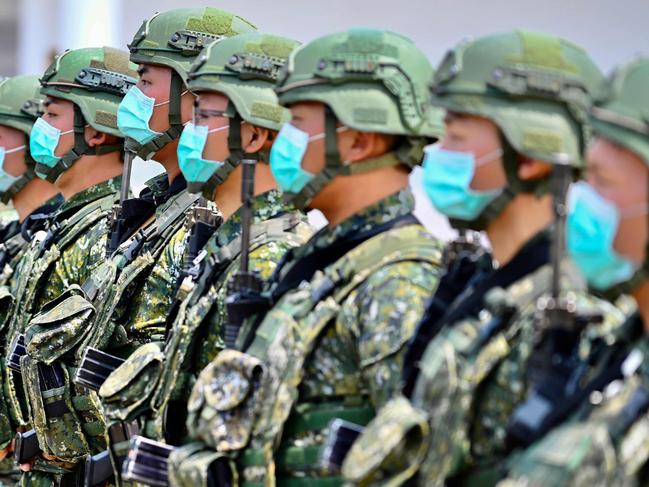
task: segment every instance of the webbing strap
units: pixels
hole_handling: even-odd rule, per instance
[[[370,406],[351,408],[340,407],[330,408],[332,409],[319,409],[304,413],[295,413],[289,417],[284,430],[284,434],[290,437],[296,435],[307,432],[321,430],[327,427],[333,419],[340,419],[361,425],[366,425],[375,415],[374,409]]]

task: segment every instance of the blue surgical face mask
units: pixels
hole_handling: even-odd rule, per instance
[[[469,188],[477,167],[493,161],[502,156],[502,149],[496,150],[476,160],[472,153],[443,150],[438,144],[426,148],[423,166],[423,181],[424,189],[437,210],[448,217],[468,221],[472,221],[479,217],[485,207],[501,194],[502,190],[477,191]]]
[[[272,146],[270,156],[270,166],[274,177],[277,182],[279,187],[283,192],[298,193],[315,177],[315,175],[301,168],[303,158],[310,142],[323,139],[326,133],[317,134],[310,137],[307,133],[297,128],[291,124],[288,123],[283,125]],[[344,125],[336,129],[337,133],[348,129]]]
[[[3,147],[0,147],[0,191],[5,191],[9,189],[13,184],[21,178],[21,176],[14,176],[8,173],[4,168],[5,156],[7,154],[18,152],[26,148],[26,145],[23,145],[7,150]]]
[[[180,138],[177,151],[180,168],[185,178],[189,182],[207,182],[212,175],[223,165],[223,162],[204,159],[202,155],[207,141],[208,134],[219,132],[228,129],[230,125],[227,125],[209,130],[207,126],[197,126],[192,123],[190,123],[185,126]]]
[[[43,118],[38,118],[33,127],[30,136],[30,153],[33,159],[38,163],[54,168],[61,157],[56,156],[54,152],[59,143],[60,137],[73,132],[73,129],[63,132],[49,124]]]
[[[149,123],[155,108],[169,103],[169,100],[156,104],[155,99],[144,94],[137,86],[133,86],[124,97],[119,105],[117,112],[117,124],[120,131],[127,137],[133,139],[142,145],[149,142],[162,133],[155,131],[149,127]]]
[[[639,266],[630,259],[616,252],[614,248],[614,242],[621,219],[646,214],[647,210],[646,205],[641,208],[631,209],[621,213],[614,204],[606,200],[591,186],[585,182],[581,181],[571,186],[568,196],[568,214],[566,224],[566,239],[567,249],[570,256],[592,287],[599,290],[606,290],[631,278]]]

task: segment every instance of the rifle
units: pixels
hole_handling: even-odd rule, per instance
[[[566,200],[567,192],[572,179],[572,168],[566,155],[559,155],[555,161],[551,177],[551,186],[555,224],[551,253],[552,275],[550,296],[537,302],[538,317],[535,323],[534,348],[529,366],[530,388],[526,400],[515,409],[507,429],[507,446],[511,449],[528,446],[541,437],[569,413],[573,406],[577,405],[585,390],[579,388],[587,368],[578,355],[578,346],[582,331],[589,323],[601,321],[602,317],[578,315],[575,310],[574,294],[561,292],[561,264],[565,255],[565,224],[567,211]],[[597,386],[592,381],[590,387]]]
[[[268,299],[261,297],[262,281],[257,274],[249,270],[250,237],[252,222],[252,203],[254,195],[255,167],[256,161],[252,159],[243,159],[241,163],[242,167],[242,187],[241,192],[242,208],[240,268],[228,284],[228,295],[226,299],[226,307],[229,320],[225,326],[224,337],[225,343],[228,348],[234,348],[241,329],[246,319],[265,307]]]
[[[74,382],[94,391],[98,391],[105,380],[112,372],[126,361],[121,358],[91,347],[87,347],[84,352],[81,363],[75,375]]]
[[[106,257],[109,258],[119,246],[124,235],[127,231],[127,227],[126,218],[124,212],[124,204],[127,200],[129,195],[131,173],[133,160],[135,156],[135,153],[125,148],[124,155],[124,161],[119,202],[114,206],[111,221],[109,237],[106,250]]]
[[[113,467],[109,453],[107,450],[92,456],[87,456],[83,468],[83,487],[91,487],[101,485],[110,480],[114,477]]]
[[[174,447],[158,442],[149,439],[142,436],[134,436],[130,441],[129,452],[127,457],[122,466],[122,476],[123,480],[138,482],[157,487],[164,487],[168,485],[168,473],[167,468],[169,456],[174,449]]]

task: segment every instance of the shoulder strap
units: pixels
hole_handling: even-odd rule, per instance
[[[159,253],[166,244],[171,236],[178,230],[179,226],[183,224],[189,208],[199,200],[200,195],[190,193],[184,190],[169,206],[163,213],[156,217],[155,223],[148,228],[145,232],[146,244],[153,256]]]
[[[296,322],[287,323],[277,317],[263,320],[247,353],[265,362],[269,353],[277,353],[276,346],[284,348],[281,356],[290,357],[289,361],[274,361],[269,369],[273,378],[266,386],[259,421],[255,428],[261,435],[261,443],[267,475],[274,477],[275,453],[283,428],[298,397],[298,389],[303,377],[305,360],[312,352],[318,338],[339,310],[339,304],[355,289],[362,284],[374,273],[386,266],[400,262],[411,261],[427,262],[437,266],[441,264],[442,252],[441,245],[427,233],[419,223],[391,229],[366,240],[344,255],[323,271],[324,275],[318,275],[316,281],[318,285],[308,293],[307,302],[299,305],[300,315],[295,317],[299,324],[299,332],[290,329]],[[275,401],[282,396],[282,407],[278,408]]]
[[[55,220],[48,232],[48,234],[41,244],[41,247],[44,251],[50,245],[55,242],[60,249],[65,247],[77,238],[79,234],[86,230],[90,226],[105,216],[111,211],[114,204],[118,197],[118,193],[111,193],[89,203],[84,206],[70,217],[59,222]]]
[[[395,225],[390,229],[368,238],[336,261],[324,270],[325,277],[317,288],[312,290],[310,296],[313,308],[319,302],[331,296],[336,303],[341,303],[353,290],[364,282],[369,276],[383,267],[403,261],[425,261],[437,266],[441,264],[442,250],[438,241],[432,238],[419,223],[401,226]],[[273,330],[265,329],[264,320],[257,331],[248,352],[260,358],[265,356],[267,344],[271,343],[278,330],[279,323],[274,323]]]
[[[303,281],[310,281],[316,271],[321,270],[332,264],[356,247],[375,236],[396,228],[419,223],[412,212],[374,227],[369,230],[350,237],[344,237],[337,240],[327,247],[315,250],[291,265],[290,269],[283,276],[279,277],[279,272],[291,257],[292,252],[288,252],[271,280],[277,280],[277,284],[273,286],[272,295],[272,301],[276,302],[288,291],[294,289]]]

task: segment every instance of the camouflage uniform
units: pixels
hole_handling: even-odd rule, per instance
[[[137,350],[128,361],[109,376],[99,392],[108,424],[137,420],[140,425],[141,434],[176,444],[184,439],[183,426],[187,396],[197,374],[223,347],[222,328],[227,318],[225,307],[226,284],[239,267],[241,219],[240,210],[223,223],[206,244],[202,258],[203,265],[195,287],[184,297],[164,343],[152,343]],[[272,190],[255,198],[253,204],[253,225],[261,227],[275,225],[274,233],[263,234],[253,241],[253,250],[250,255],[250,267],[264,278],[268,278],[287,250],[302,244],[310,232],[305,218],[283,203],[278,192]],[[164,318],[175,293],[170,293],[162,305],[159,300],[155,305],[167,311],[159,315]],[[121,457],[124,445],[115,445],[116,451]],[[210,279],[204,283],[205,276]]]
[[[29,154],[29,150],[25,150],[24,161],[26,168],[23,174],[12,182],[0,195],[1,206],[0,219],[4,224],[4,217],[10,214],[15,218],[0,229],[0,309],[0,327],[2,350],[6,339],[5,316],[11,307],[13,297],[11,293],[11,281],[18,278],[15,273],[18,262],[28,250],[31,238],[38,230],[47,230],[49,216],[62,204],[63,200],[60,194],[44,202],[20,223],[15,212],[4,204],[12,199],[35,177],[34,168],[35,163]],[[40,83],[37,76],[18,76],[0,81],[0,124],[23,132],[28,143],[33,124],[42,111],[44,98],[40,93]],[[12,424],[6,399],[3,394],[0,403],[0,448],[6,448],[13,437],[16,426]],[[0,464],[0,482],[4,485],[13,485],[20,480],[20,473],[14,464],[12,456],[8,455]],[[3,376],[5,368],[5,354],[3,354],[0,365]],[[39,195],[35,195],[38,201]]]
[[[236,349],[224,349],[201,373],[189,399],[187,427],[194,442],[171,452],[169,470],[170,485],[207,485],[208,469],[226,463],[235,484],[257,485],[289,482],[293,485],[339,485],[343,480],[319,467],[318,455],[332,420],[339,418],[365,423],[397,390],[403,351],[424,308],[424,302],[437,285],[441,248],[411,216],[415,203],[409,189],[404,189],[367,206],[338,225],[322,229],[303,246],[290,253],[269,284],[272,308],[243,329]],[[412,166],[420,161],[422,143],[439,135],[432,112],[409,113],[413,118],[404,123],[398,114],[407,106],[425,106],[417,101],[432,77],[432,69],[410,41],[392,33],[370,29],[325,36],[294,51],[276,91],[283,105],[315,100],[325,104],[327,167],[301,189],[286,196],[302,208],[338,174],[360,173],[396,163]],[[336,122],[356,130],[403,135],[396,151],[346,167],[340,160],[335,142]],[[413,91],[384,90],[384,73],[400,62],[399,75],[408,79]]]
[[[46,484],[56,481],[51,475],[65,474],[86,451],[102,443],[101,417],[93,412],[91,399],[87,397],[72,401],[70,379],[74,370],[62,357],[74,344],[89,308],[80,309],[70,324],[65,319],[67,297],[80,298],[87,280],[104,261],[109,224],[108,216],[117,200],[122,178],[113,178],[76,193],[58,209],[47,232],[39,232],[32,240],[29,250],[21,260],[21,269],[29,269],[30,273],[17,272],[20,277],[16,285],[14,312],[8,331],[10,339],[24,333],[26,353],[20,360],[20,372],[8,371],[6,388],[11,404],[11,412],[18,426],[31,426],[37,434],[39,445],[44,452],[58,458],[52,462],[37,457],[34,468],[41,472],[23,476],[23,483],[34,483],[33,475]],[[119,101],[134,82],[135,73],[126,53],[110,48],[88,48],[65,52],[48,67],[41,80],[43,94],[71,101],[74,112],[74,148],[59,158],[39,157],[32,133],[31,152],[36,160],[35,172],[39,177],[54,182],[84,155],[100,155],[119,152],[123,147],[116,122],[116,111]],[[90,147],[83,134],[87,125],[118,139],[115,144]],[[92,438],[90,447],[77,429],[79,416],[85,417],[88,424],[87,432]],[[56,372],[56,384],[44,371]]]
[[[513,455],[507,462],[508,478],[498,485],[506,486],[569,485],[646,485],[649,445],[647,438],[649,399],[649,369],[647,361],[649,350],[645,323],[639,314],[632,314],[625,325],[629,339],[620,346],[612,346],[610,353],[619,357],[618,362],[612,360],[606,371],[610,374],[610,381],[584,399],[569,422],[553,431],[523,452]],[[591,112],[591,121],[597,135],[640,158],[645,164],[649,164],[649,132],[645,115],[649,105],[647,82],[649,78],[649,59],[640,58],[616,69],[609,80],[608,89]],[[609,280],[607,285],[589,269],[583,270],[591,285],[605,292],[615,294],[621,291],[631,291],[646,282],[649,259],[645,253],[644,261],[630,278],[621,282],[619,277]],[[574,208],[568,218],[568,229],[578,225]],[[613,191],[625,189],[619,182],[610,186]],[[579,265],[584,265],[583,257],[576,253],[575,261]],[[596,191],[601,187],[590,181],[591,188]],[[599,225],[599,220],[591,220],[588,224]],[[588,232],[579,236],[588,239]],[[574,252],[575,247],[569,245],[568,249]],[[596,258],[598,251],[590,251]]]
[[[527,241],[512,259],[496,270],[475,276],[433,321],[421,324],[437,330],[418,360],[419,374],[412,391],[388,404],[357,440],[345,461],[343,472],[348,480],[366,484],[389,482],[396,485],[414,477],[422,485],[444,485],[447,481],[462,485],[493,485],[502,475],[502,461],[513,450],[512,427],[514,417],[536,386],[541,353],[537,348],[545,314],[539,307],[549,302],[551,288],[550,243],[552,228]],[[572,165],[579,167],[589,134],[585,121],[602,76],[581,49],[548,35],[518,32],[494,35],[460,45],[448,54],[437,71],[433,102],[455,113],[480,116],[492,120],[501,131],[503,165],[507,176],[507,187],[493,198],[472,221],[454,221],[460,226],[481,229],[502,212],[517,193],[548,193],[547,181],[521,181],[517,174],[517,153],[545,161],[555,161],[555,153],[567,153]],[[597,360],[586,361],[604,354],[626,315],[610,303],[591,295],[576,271],[566,262],[562,264],[562,295],[579,316],[602,315],[604,324],[580,329],[576,354],[585,364],[579,379],[586,383],[599,372]],[[538,87],[551,78],[560,65],[577,75],[573,85],[582,87],[580,97],[572,99],[562,89],[551,95]],[[515,88],[511,76],[521,81]],[[567,115],[564,102],[572,108]]]

